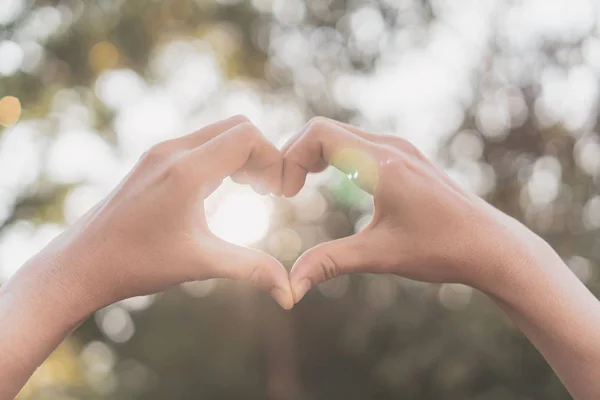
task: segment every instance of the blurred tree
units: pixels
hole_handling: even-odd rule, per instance
[[[454,178],[547,238],[582,279],[599,294],[598,265],[600,258],[600,139],[597,133],[597,92],[585,88],[598,83],[599,47],[596,24],[578,23],[563,35],[543,35],[528,42],[519,34],[521,5],[492,0],[459,6],[444,1],[342,0],[239,0],[153,1],[9,0],[0,21],[0,95],[18,96],[23,107],[22,123],[0,130],[0,166],[8,165],[0,182],[0,233],[32,223],[41,226],[69,221],[69,200],[78,188],[87,188],[86,176],[57,174],[50,161],[76,159],[80,147],[67,147],[56,157],[52,152],[66,130],[91,132],[103,140],[84,139],[95,149],[119,159],[124,170],[134,162],[137,148],[161,138],[163,126],[172,135],[183,133],[177,114],[197,125],[228,113],[263,108],[272,129],[292,130],[312,115],[322,115],[421,140],[444,141],[438,160]],[[314,291],[290,313],[283,314],[270,300],[231,283],[198,283],[151,298],[134,300],[103,309],[79,328],[68,343],[36,375],[22,397],[28,399],[76,398],[95,399],[231,398],[316,399],[568,399],[568,395],[542,358],[485,297],[459,285],[425,285],[393,277],[341,277]],[[351,234],[370,214],[370,200],[339,175],[316,181],[310,195],[293,201],[275,200],[270,232],[259,245],[290,265],[301,251],[320,241]],[[30,148],[36,162],[4,162],[17,135],[35,138]],[[170,102],[130,111],[121,102],[147,97],[161,100],[163,91],[172,91]],[[575,88],[573,105],[561,103],[556,81]],[[155,125],[132,131],[135,110]],[[452,103],[423,100],[427,90],[453,98]],[[410,123],[406,122],[414,100],[425,107]],[[420,78],[411,87],[400,64]],[[450,75],[437,75],[437,65],[449,65]],[[447,82],[454,77],[462,90],[454,93]],[[107,175],[123,176],[104,164],[99,167]],[[76,362],[81,371],[66,374],[72,363]],[[156,111],[168,122],[151,118]],[[191,73],[182,66],[191,59]],[[435,68],[420,73],[425,64]]]

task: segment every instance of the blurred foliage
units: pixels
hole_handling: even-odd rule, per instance
[[[467,93],[456,101],[460,110],[457,124],[424,112],[413,125],[350,105],[343,93],[369,97],[374,92],[349,91],[349,76],[367,79],[364,87],[407,48],[426,49],[451,7],[444,1],[342,0],[237,0],[153,1],[9,0],[15,11],[0,13],[0,41],[18,43],[23,49],[21,69],[11,71],[0,47],[0,96],[11,95],[21,99],[22,123],[33,121],[42,148],[35,156],[46,161],[47,151],[77,115],[129,165],[128,140],[119,124],[121,110],[108,102],[98,83],[112,70],[136,72],[146,85],[166,85],[160,64],[177,57],[177,47],[164,58],[161,51],[173,43],[192,43],[215,59],[223,79],[207,98],[195,101],[188,113],[194,123],[249,108],[228,105],[227,92],[250,89],[266,114],[281,112],[280,121],[270,128],[290,132],[311,116],[322,115],[358,124],[372,130],[408,135],[407,127],[432,124],[450,127],[435,140],[442,143],[436,160],[456,179],[546,238],[596,294],[600,293],[598,266],[600,259],[600,144],[597,115],[598,93],[587,86],[598,86],[599,58],[596,21],[562,35],[543,35],[529,44],[511,38],[509,25],[512,2],[481,1],[493,26],[463,84]],[[25,399],[158,399],[237,398],[307,399],[568,399],[568,394],[536,350],[485,297],[459,285],[426,285],[394,277],[357,276],[339,278],[312,292],[292,311],[284,314],[270,299],[236,283],[196,283],[146,299],[135,299],[102,310],[83,324],[37,373],[21,396]],[[301,250],[327,239],[348,235],[369,216],[369,199],[341,176],[318,180],[311,195],[293,201],[275,199],[270,232],[258,246],[275,253],[289,267]],[[5,232],[27,220],[36,226],[65,220],[65,200],[82,181],[55,179],[42,162],[33,176],[1,188],[0,226]],[[560,105],[560,96],[572,86],[578,103]],[[384,87],[378,97],[392,99],[397,86]],[[470,48],[449,47],[447,61]],[[551,93],[552,81],[567,81],[567,87]],[[484,23],[458,7],[471,24]],[[287,104],[295,113],[274,108],[274,104]],[[405,96],[418,98],[420,89]],[[76,155],[67,152],[60,156],[67,159]],[[457,81],[466,74],[456,71]]]

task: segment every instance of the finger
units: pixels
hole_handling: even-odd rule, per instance
[[[362,138],[382,145],[390,146],[407,154],[421,158],[424,158],[423,154],[410,142],[400,137],[392,135],[370,133],[354,126],[338,121],[331,121]]]
[[[246,185],[250,185],[254,191],[260,194],[265,195],[270,192],[268,187],[264,184],[264,180],[261,175],[262,175],[261,171],[247,171],[243,169],[231,175],[233,181],[239,184]]]
[[[307,173],[322,170],[329,163],[351,177],[359,187],[371,193],[375,192],[379,179],[379,164],[385,162],[389,153],[385,148],[375,143],[366,140],[329,120],[323,119],[314,119],[306,128],[304,132],[289,148],[284,154],[283,179],[283,194],[288,197],[295,195],[302,188]]]
[[[303,129],[289,138],[280,150],[281,154],[285,154],[291,147],[305,132],[310,125],[318,119],[327,119],[323,117],[316,117],[314,118],[313,118],[304,125]]]
[[[225,132],[238,125],[250,122],[248,118],[242,115],[236,115],[209,125],[193,133],[172,140],[173,145],[181,149],[192,149],[202,145],[220,134]]]
[[[321,283],[342,275],[360,272],[375,272],[374,267],[382,264],[376,259],[381,250],[372,232],[361,232],[351,236],[321,244],[303,253],[294,265],[289,277],[295,304],[299,302],[310,289]]]
[[[325,121],[336,124],[345,129],[366,140],[382,145],[386,145],[405,152],[405,153],[422,156],[422,153],[410,142],[400,137],[392,135],[370,133],[362,129],[346,123],[323,117],[316,117],[307,123],[304,130],[290,138],[281,149],[283,155],[302,135],[310,124],[316,121]]]
[[[282,160],[281,155],[277,148],[265,138],[252,123],[242,123],[215,137],[204,144],[190,151],[185,161],[190,165],[195,166],[199,180],[209,184],[221,181],[228,176],[233,175],[242,170],[250,177],[255,176],[266,190],[276,194],[281,193],[281,182]]]
[[[268,292],[283,309],[290,310],[294,304],[287,271],[274,257],[260,251],[235,245],[215,237],[205,242],[203,251],[204,257],[210,261],[214,277],[219,278],[225,278],[249,282],[254,286]]]

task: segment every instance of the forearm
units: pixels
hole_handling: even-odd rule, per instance
[[[35,370],[72,330],[84,319],[88,312],[87,303],[78,297],[78,288],[61,279],[60,274],[55,272],[58,266],[49,265],[49,260],[38,258],[29,262],[6,284],[0,290],[0,400],[13,399]]]
[[[488,289],[499,306],[525,334],[539,350],[575,398],[584,400],[600,398],[600,303],[551,248],[544,243],[535,245],[535,250],[525,256],[515,256],[511,265],[507,266],[508,273],[496,283],[496,287]]]

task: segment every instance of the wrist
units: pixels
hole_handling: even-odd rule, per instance
[[[474,272],[468,276],[470,285],[494,297],[509,300],[514,296],[520,296],[522,290],[528,286],[530,280],[548,273],[547,268],[554,268],[563,262],[553,249],[541,238],[517,220],[491,207],[486,204],[487,212],[478,220],[475,237],[473,238],[474,250],[468,259],[475,264],[470,266]]]
[[[50,316],[57,322],[66,327],[74,328],[88,316],[99,308],[92,290],[83,278],[82,273],[77,273],[79,263],[76,258],[66,255],[46,255],[42,253],[29,260],[6,284],[6,290],[13,294],[20,302],[28,304],[31,310]]]
[[[488,265],[483,266],[486,271],[485,278],[480,280],[478,288],[489,295],[508,304],[519,303],[524,296],[539,288],[545,283],[552,281],[556,276],[569,271],[560,258],[549,245],[536,235],[525,242],[514,241],[508,245],[499,247],[495,255],[488,258]]]
[[[0,327],[2,325],[0,345],[0,371],[4,373],[0,393],[0,398],[13,398],[29,377],[41,363],[94,309],[93,304],[83,293],[60,273],[62,267],[45,257],[38,255],[26,264],[5,284],[0,289]]]

